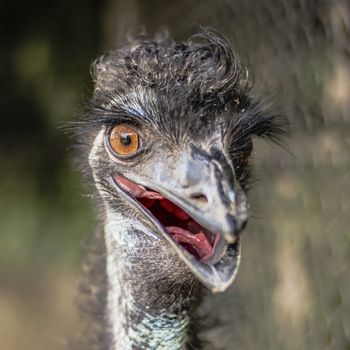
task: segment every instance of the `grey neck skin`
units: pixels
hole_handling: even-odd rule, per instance
[[[112,343],[111,349],[116,350],[142,349],[167,350],[190,349],[193,339],[189,332],[191,321],[191,315],[197,303],[198,285],[186,267],[168,245],[144,227],[136,227],[135,223],[109,208],[107,212],[105,227],[108,290],[107,299],[107,314]]]

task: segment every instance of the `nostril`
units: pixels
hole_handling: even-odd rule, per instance
[[[190,197],[191,199],[204,203],[208,203],[208,200],[206,196],[200,193],[193,193],[195,194],[191,194]]]

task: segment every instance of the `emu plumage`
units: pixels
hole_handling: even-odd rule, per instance
[[[94,63],[92,70],[95,88],[80,128],[92,179],[101,200],[103,234],[105,249],[106,292],[104,310],[106,349],[199,349],[200,345],[194,320],[203,284],[213,291],[223,291],[232,283],[237,272],[240,256],[240,233],[248,219],[248,205],[246,195],[249,182],[249,156],[252,150],[252,138],[256,136],[274,140],[282,131],[276,117],[265,110],[250,96],[246,70],[240,63],[229,42],[215,31],[207,31],[178,45],[169,38],[150,41],[134,41],[122,48],[105,54]],[[129,156],[120,156],[110,147],[111,130],[118,125],[129,128],[140,137],[139,149]],[[150,197],[152,201],[143,201],[139,197]]]

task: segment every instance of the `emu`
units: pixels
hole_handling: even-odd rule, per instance
[[[229,41],[215,30],[206,30],[179,44],[167,37],[150,40],[135,40],[123,47],[105,54],[93,63],[92,70],[94,92],[87,105],[86,114],[78,124],[87,172],[95,189],[100,211],[101,226],[98,237],[102,251],[94,251],[92,264],[86,266],[89,283],[82,289],[86,297],[83,302],[94,315],[95,328],[86,335],[84,348],[116,350],[141,349],[202,349],[196,313],[205,289],[215,292],[224,292],[234,281],[239,266],[241,233],[250,214],[246,194],[250,186],[250,173],[249,158],[253,148],[252,138],[259,137],[277,141],[284,131],[277,117],[251,96],[247,70],[240,62]]]

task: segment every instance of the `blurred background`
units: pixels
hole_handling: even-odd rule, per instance
[[[0,12],[0,347],[4,350],[31,349],[42,350],[64,348],[79,322],[75,305],[77,280],[83,254],[82,241],[93,232],[94,222],[89,200],[72,163],[72,139],[61,129],[64,122],[73,120],[92,88],[88,69],[92,60],[107,49],[118,46],[128,32],[145,28],[151,35],[161,27],[167,28],[176,40],[183,40],[199,30],[200,25],[215,27],[231,39],[255,81],[254,94],[266,98],[287,117],[291,125],[292,135],[287,141],[289,151],[270,145],[256,143],[254,156],[255,174],[260,179],[251,195],[254,214],[243,240],[243,260],[237,280],[228,293],[208,299],[202,311],[210,310],[218,320],[206,335],[220,345],[228,342],[230,349],[350,349],[350,53],[350,4],[348,0],[202,0],[157,1],[153,0],[102,0],[49,1],[3,2]]]

